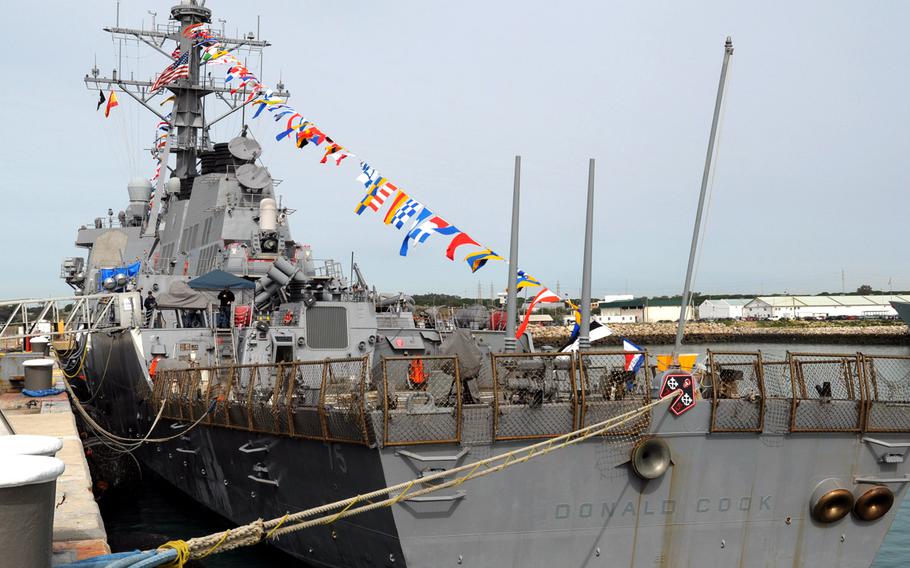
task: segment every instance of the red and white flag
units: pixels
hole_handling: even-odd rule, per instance
[[[520,338],[524,333],[529,322],[530,317],[533,310],[539,303],[558,302],[562,302],[562,299],[558,295],[547,288],[544,288],[532,299],[522,322],[516,331],[516,338]]]

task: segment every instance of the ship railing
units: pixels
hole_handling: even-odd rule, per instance
[[[152,403],[156,410],[164,402],[163,417],[183,421],[199,420],[213,404],[215,408],[204,421],[208,424],[253,432],[277,434],[333,442],[344,442],[372,445],[376,442],[367,421],[368,412],[375,404],[375,397],[370,397],[367,390],[368,357],[316,361],[234,365],[215,367],[192,367],[184,369],[161,370],[155,375]]]
[[[49,298],[0,301],[0,345],[7,350],[24,348],[24,339],[40,336],[48,337],[55,340],[63,340],[73,334],[102,329],[122,327],[138,327],[142,322],[142,309],[141,298],[138,292],[123,292]]]
[[[789,357],[779,358],[773,358],[762,352],[760,359],[761,367],[758,376],[760,383],[759,387],[763,395],[764,410],[763,415],[762,431],[769,434],[782,435],[790,432],[791,426],[793,391],[793,384]]]
[[[492,353],[491,357],[493,396],[493,440],[520,440],[551,437],[573,431],[578,417],[578,398],[577,361],[574,353]]]
[[[730,352],[708,351],[708,371],[703,389],[712,405],[711,432],[763,432],[767,434],[782,434],[802,432],[910,432],[910,356],[886,355],[868,355],[861,353],[788,353],[781,359],[772,359],[759,352]]]
[[[758,352],[734,352],[708,351],[708,379],[711,408],[711,432],[762,432],[764,424],[765,403],[762,354]]]
[[[862,372],[861,354],[813,353],[789,353],[790,371],[793,389],[790,432],[857,432],[862,431],[866,397],[865,381]]]
[[[888,355],[861,355],[862,373],[866,381],[868,396],[864,432],[910,432],[910,356]]]
[[[648,404],[651,400],[652,382],[652,374],[647,351],[602,350],[578,352],[577,357],[580,380],[580,411],[578,423],[579,428],[592,425],[627,413]],[[650,413],[646,413],[638,419],[608,433],[608,436],[639,434],[650,427]]]
[[[154,380],[153,406],[164,404],[164,417],[181,421],[203,420],[209,425],[332,442],[390,446],[425,444],[477,444],[558,436],[648,404],[656,387],[647,352],[588,351],[580,353],[495,353],[468,363],[453,356],[386,357],[370,362],[369,357],[159,370]],[[704,404],[711,404],[710,432],[747,432],[782,435],[797,432],[910,432],[910,357],[854,354],[788,353],[784,359],[773,359],[759,352],[711,351],[700,390]],[[633,439],[650,429],[650,415],[616,433]],[[637,354],[644,358],[640,367],[630,362]]]
[[[331,259],[313,259],[314,267],[314,273],[317,278],[333,278],[341,280],[344,276],[343,268],[340,262],[335,261]],[[314,264],[319,262],[323,262],[320,266]]]
[[[381,380],[377,382],[377,392],[382,404],[382,432],[385,446],[440,443],[459,443],[461,439],[463,389],[458,358],[453,356],[401,356],[397,357],[383,357],[381,361]]]

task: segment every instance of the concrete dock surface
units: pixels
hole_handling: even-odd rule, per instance
[[[110,551],[102,518],[92,492],[92,480],[69,400],[65,392],[54,396],[32,398],[13,391],[0,395],[0,406],[16,433],[59,437],[64,443],[56,457],[65,462],[65,471],[57,481],[56,490],[54,526],[54,564],[65,563],[111,552]]]

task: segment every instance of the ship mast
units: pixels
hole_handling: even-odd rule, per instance
[[[230,87],[201,75],[200,64],[200,47],[194,44],[194,39],[183,36],[183,30],[194,24],[211,22],[212,11],[204,5],[206,0],[184,0],[170,9],[170,22],[150,30],[116,27],[103,28],[120,40],[128,40],[141,42],[164,56],[163,68],[173,61],[172,48],[164,45],[169,41],[176,42],[181,54],[189,52],[189,77],[176,79],[160,90],[152,91],[154,82],[150,80],[125,79],[119,69],[113,71],[110,77],[101,76],[98,68],[94,67],[84,80],[88,88],[125,93],[164,122],[171,124],[167,144],[161,151],[162,172],[158,179],[156,195],[163,196],[163,186],[170,153],[176,154],[175,166],[170,171],[171,175],[185,181],[188,195],[194,177],[198,175],[197,160],[199,152],[210,149],[209,131],[213,125],[241,109],[251,102],[246,100],[250,90],[245,88],[232,93]],[[251,32],[241,38],[216,37],[228,51],[244,50],[259,53],[271,43],[257,39],[256,35]],[[228,109],[215,119],[205,122],[203,98],[212,93],[227,105]],[[149,103],[160,93],[164,93],[169,89],[176,98],[173,113],[168,117]],[[154,210],[142,234],[157,234],[157,219],[163,199],[155,199]],[[289,97],[279,83],[279,90],[274,92],[275,96]]]
[[[715,154],[715,145],[720,115],[722,107],[730,58],[733,53],[732,39],[728,36],[725,42],[723,60],[716,98],[701,186],[690,249],[677,329],[673,353],[674,364],[678,364],[678,357],[684,333],[688,305],[690,300],[691,292],[691,284],[707,190],[711,175],[711,171]]]

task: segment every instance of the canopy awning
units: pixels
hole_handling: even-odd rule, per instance
[[[200,290],[220,290],[225,288],[234,289],[255,289],[255,283],[221,270],[214,270],[187,282],[188,286],[193,289]]]
[[[209,307],[210,301],[203,293],[193,290],[184,281],[176,281],[171,284],[167,292],[160,294],[156,299],[158,309],[169,308],[198,309],[205,309]]]

